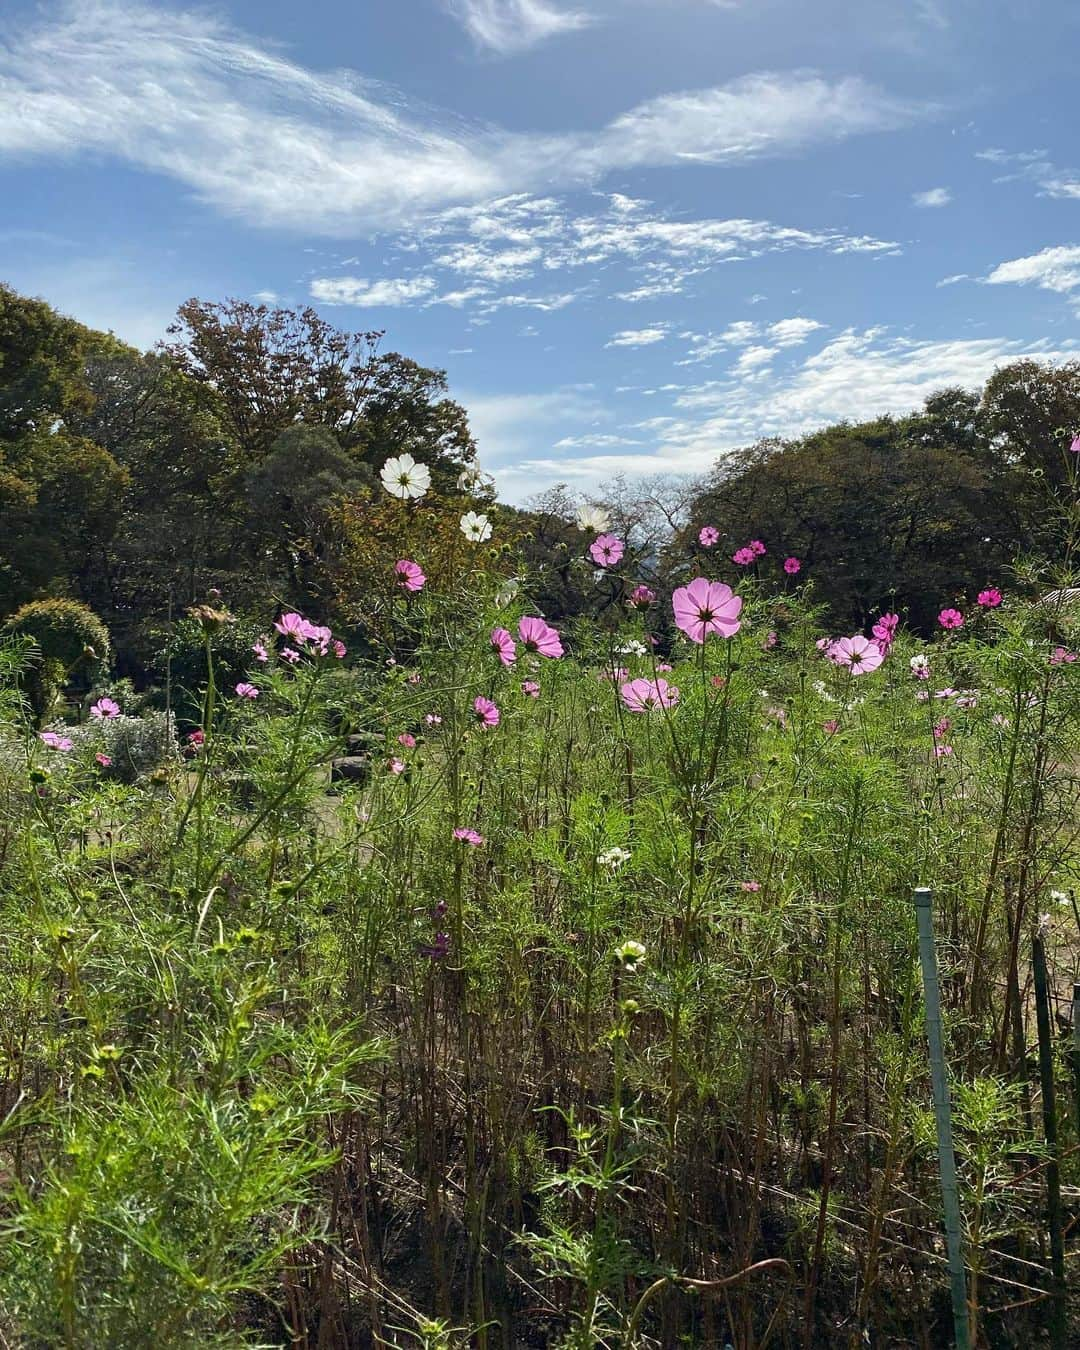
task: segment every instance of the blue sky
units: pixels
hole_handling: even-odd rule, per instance
[[[1029,353],[1056,360],[1080,354],[1080,150],[1075,141],[1080,8],[1066,0],[449,0],[226,0],[210,7],[122,0],[4,0],[0,37],[0,278],[144,347],[159,339],[178,303],[192,295],[311,303],[341,327],[387,329],[385,345],[448,371],[452,393],[469,407],[484,464],[514,502],[559,481],[588,492],[617,474],[700,473],[726,451],[763,435],[796,434],[833,420],[909,410],[942,384],[978,385],[1001,363]]]

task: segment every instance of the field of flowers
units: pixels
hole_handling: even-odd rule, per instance
[[[1068,1028],[1080,946],[1077,839],[1080,826],[1080,602],[1031,573],[991,579],[977,597],[944,596],[936,633],[920,638],[888,611],[858,634],[823,632],[807,568],[778,541],[750,541],[728,559],[703,523],[680,585],[663,589],[595,512],[587,565],[615,602],[599,618],[549,623],[486,511],[455,509],[434,550],[426,469],[401,456],[382,472],[399,545],[380,560],[385,585],[353,599],[355,624],[340,634],[298,613],[268,610],[241,677],[224,676],[217,649],[237,628],[223,595],[190,612],[205,653],[192,719],[130,716],[111,685],[33,714],[37,649],[13,636],[0,649],[0,1346],[482,1346],[932,1347],[954,1343],[913,889],[932,887],[972,1345],[1077,1345],[1080,1316],[1064,1285],[1080,1253],[1080,1069]],[[1048,1024],[1034,995],[1045,961]]]

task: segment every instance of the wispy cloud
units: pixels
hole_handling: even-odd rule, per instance
[[[561,34],[581,29],[593,22],[592,17],[585,13],[563,9],[545,0],[443,0],[444,8],[460,22],[477,45],[500,55],[507,55],[521,51]]]
[[[387,278],[372,282],[349,276],[334,278],[317,278],[312,281],[310,291],[312,298],[327,304],[344,304],[359,307],[397,307],[430,298],[436,288],[433,279],[423,276],[412,278]]]
[[[689,163],[733,164],[899,127],[931,112],[856,78],[829,79],[807,72],[758,73],[715,88],[662,95],[630,109],[598,129],[536,135],[465,124],[451,115],[411,106],[401,95],[352,72],[314,72],[262,46],[203,12],[181,13],[128,0],[70,0],[57,19],[9,30],[0,48],[0,160],[101,154],[179,181],[210,207],[260,225],[351,237],[457,203],[472,203],[543,182],[567,187],[595,182],[611,171]]]
[[[999,183],[1022,181],[1034,182],[1040,191],[1040,195],[1060,199],[1080,199],[1080,172],[1059,168],[1048,158],[1045,150],[1039,149],[1015,152],[996,148],[990,148],[976,153],[976,158],[1008,169],[994,180]]]
[[[636,330],[624,330],[617,333],[604,345],[608,348],[637,348],[650,346],[665,340],[667,336],[667,325],[658,325]]]
[[[936,187],[923,191],[917,192],[912,195],[913,204],[920,208],[939,208],[949,205],[952,200],[951,190],[946,187]]]
[[[1035,254],[1006,261],[995,267],[983,280],[990,285],[1012,284],[1023,285],[1034,285],[1041,289],[1070,296],[1080,288],[1080,244],[1046,248]]]

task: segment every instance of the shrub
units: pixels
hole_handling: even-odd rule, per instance
[[[80,602],[68,599],[51,599],[31,602],[21,607],[3,626],[6,633],[31,638],[37,650],[37,657],[29,666],[24,676],[24,689],[37,722],[42,721],[69,680],[87,686],[95,672],[109,663],[110,641],[107,629],[90,608]]]

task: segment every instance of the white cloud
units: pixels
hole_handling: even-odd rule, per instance
[[[734,366],[735,373],[739,375],[751,375],[770,363],[777,354],[777,349],[758,345],[754,345],[746,348],[741,352]]]
[[[971,279],[970,274],[962,273],[957,273],[943,278],[936,283],[936,288],[942,288],[957,284],[963,281]]]
[[[638,348],[653,345],[665,340],[667,336],[666,326],[660,325],[637,330],[624,330],[617,333],[604,345],[608,348]]]
[[[1004,183],[1022,180],[1034,182],[1040,190],[1039,195],[1060,199],[1072,200],[1080,199],[1080,176],[1076,171],[1060,169],[1048,159],[1045,150],[1037,149],[1031,151],[1009,152],[999,148],[992,148],[976,153],[975,158],[1006,167],[1012,166],[1012,172],[1000,175],[994,182]]]
[[[712,360],[727,353],[732,348],[745,347],[759,339],[767,339],[773,349],[789,348],[806,342],[811,334],[825,327],[818,321],[802,317],[791,317],[768,325],[748,320],[734,321],[718,334],[683,334],[691,343],[690,349],[686,357],[676,364],[689,365]],[[760,363],[763,358],[759,356],[750,360],[744,368]],[[759,353],[767,349],[759,345],[753,349]]]
[[[815,320],[799,317],[795,317],[773,323],[766,330],[768,336],[776,346],[783,348],[802,344],[809,338],[810,334],[823,328],[823,324]]]
[[[477,45],[502,55],[524,50],[559,34],[580,29],[593,21],[588,14],[560,9],[544,0],[443,0],[444,6],[464,27]]]
[[[993,269],[984,279],[989,285],[1010,284],[1034,284],[1040,288],[1062,294],[1069,294],[1080,286],[1080,245],[1069,245],[1046,248],[1036,254],[1003,262]]]
[[[525,452],[504,474],[511,489],[528,482],[531,492],[557,479],[571,479],[583,486],[599,486],[616,474],[699,473],[710,469],[725,452],[767,436],[799,436],[840,420],[861,421],[885,414],[901,415],[917,409],[930,394],[947,386],[978,387],[1000,366],[1025,357],[1053,361],[1077,357],[1080,344],[1071,341],[1054,348],[1047,342],[1025,343],[1002,338],[942,340],[921,340],[895,336],[882,329],[843,332],[792,366],[772,372],[764,362],[695,387],[671,390],[673,418],[659,417],[637,425],[655,430],[651,446],[638,451],[610,452],[564,459],[551,455],[541,438],[522,436],[520,447]]]
[[[858,78],[831,80],[806,72],[754,74],[717,88],[667,94],[632,108],[598,129],[539,134],[465,125],[450,115],[410,106],[406,98],[352,72],[315,72],[262,47],[203,11],[179,12],[130,0],[69,0],[51,22],[8,28],[0,52],[0,159],[111,156],[139,169],[173,177],[213,209],[268,227],[350,236],[462,202],[471,203],[545,182],[566,187],[592,183],[614,170],[695,162],[738,163],[902,126],[933,111],[894,97]]]
[[[937,187],[914,193],[912,199],[914,205],[921,208],[939,208],[948,205],[952,200],[950,189],[946,187]]]
[[[316,278],[311,281],[310,290],[311,297],[326,304],[362,307],[398,307],[429,298],[437,287],[431,278],[422,276],[411,278],[387,278],[371,282],[350,276],[334,278]]]
[[[261,304],[274,305],[278,303],[280,299],[279,294],[272,290],[263,289],[253,293],[252,299]]]

